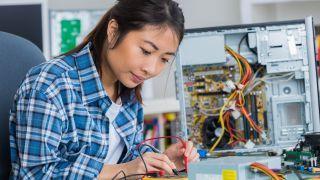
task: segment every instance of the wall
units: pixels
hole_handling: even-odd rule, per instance
[[[268,22],[273,21],[277,18],[276,15],[275,5],[273,4],[264,4],[262,5],[253,5],[252,10],[252,14],[253,14],[252,18],[252,22],[255,23],[264,22]]]
[[[208,27],[212,26],[225,25],[236,24],[240,23],[240,11],[239,7],[240,5],[238,0],[224,0],[226,1],[218,0],[177,0],[180,4],[184,12],[185,17],[186,21],[186,28]]]
[[[111,0],[48,0],[48,5],[49,9],[54,10],[73,9],[105,9],[113,5],[115,1]]]
[[[320,23],[320,1],[313,1],[311,2],[298,2],[284,3],[278,4],[275,6],[276,12],[276,18],[277,20],[292,19],[300,19],[305,17],[311,15],[314,17],[314,23],[319,25]]]
[[[239,0],[227,0],[223,1],[219,0],[177,0],[183,10],[185,17],[185,28],[194,28],[215,26],[219,25],[238,24],[240,23],[240,17]],[[48,5],[49,9],[53,10],[74,9],[107,9],[112,6],[116,2],[113,0],[67,0],[48,0]],[[153,79],[150,85],[154,88],[151,93],[156,98],[175,97],[175,93],[174,70],[174,65],[168,68],[159,76]]]
[[[223,1],[219,0],[176,0],[180,5],[183,9],[186,21],[186,27],[188,28],[203,27],[221,25],[232,24],[236,24],[240,22],[239,0],[227,0]],[[106,9],[114,4],[116,2],[113,0],[48,0],[48,5],[50,9],[102,9]]]
[[[186,22],[185,23],[186,28],[194,28],[215,26],[224,25],[241,24],[240,5],[241,7],[240,0],[227,0],[223,1],[219,0],[176,0],[182,8],[184,13]],[[320,1],[314,1],[310,2],[304,1],[306,2],[298,2],[276,3],[253,5],[252,12],[252,22],[262,22],[293,19],[299,19],[312,14],[315,18],[315,23],[320,25],[320,11],[318,10],[320,6]],[[48,6],[51,10],[74,9],[107,9],[112,6],[115,2],[114,0],[48,0]],[[175,97],[174,69],[174,67],[167,69],[162,75],[154,79],[151,84],[153,88],[152,93],[155,98],[171,97]]]
[[[298,19],[302,19],[308,16],[312,15],[314,18],[314,23],[316,24],[320,24],[320,1],[310,0],[301,1],[303,0],[293,1],[292,1],[288,0],[287,2],[269,3],[257,4],[253,4],[252,7],[252,22],[259,22],[276,21],[291,20]]]

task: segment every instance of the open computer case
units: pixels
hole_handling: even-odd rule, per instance
[[[180,103],[181,114],[180,127],[182,131],[179,135],[192,140],[198,148],[214,151],[250,151],[289,147],[294,146],[301,135],[310,132],[316,132],[320,130],[319,111],[319,93],[316,69],[313,20],[311,16],[301,20],[275,22],[193,29],[186,30],[184,39],[181,44],[176,59],[176,73],[177,93]]]

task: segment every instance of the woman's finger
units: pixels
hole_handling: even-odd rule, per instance
[[[190,161],[188,162],[192,162],[195,161],[198,157],[199,159],[199,155],[196,148],[193,148],[188,159]]]
[[[196,162],[200,161],[200,155],[197,153],[195,157],[192,161],[192,162]]]
[[[151,163],[150,165],[149,161],[146,162],[148,172],[145,173],[154,172],[159,172],[161,169],[154,167]]]
[[[147,170],[150,171],[152,170],[163,170],[167,172],[167,173],[172,175],[173,174],[172,169],[169,165],[168,162],[161,160],[159,160],[163,158],[158,159],[159,157],[156,158],[156,156],[152,156],[145,159],[147,165],[148,163],[147,168],[148,166],[149,168],[150,167],[150,170],[149,169]]]
[[[188,141],[186,144],[186,150],[184,154],[184,156],[185,156],[189,157],[192,149],[193,148],[193,144],[192,141]]]
[[[178,142],[173,144],[175,147],[176,148],[183,148],[184,144],[179,140],[180,141],[176,141]]]
[[[183,154],[184,156],[185,150],[184,148],[180,148],[182,149],[177,149],[177,152],[175,156],[181,157]]]
[[[154,172],[158,172],[161,170],[153,166],[149,163],[150,161],[151,158],[152,160],[151,152],[147,152],[145,153],[144,153],[142,157],[143,157],[143,161],[142,162],[142,158],[139,157],[139,158],[141,162],[140,166],[137,166],[137,172],[146,173],[154,171]],[[141,171],[138,171],[138,169],[141,169]],[[143,162],[144,160],[144,164]],[[148,169],[145,169],[146,168]]]
[[[162,161],[166,162],[170,167],[172,169],[176,169],[176,167],[174,163],[168,158],[169,157],[164,154],[161,154],[155,153],[151,155],[154,157],[154,158],[159,160]]]

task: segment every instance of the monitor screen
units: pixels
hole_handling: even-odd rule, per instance
[[[38,46],[42,51],[44,50],[43,41],[43,33],[42,8],[40,3],[38,4],[24,4],[2,5],[0,3],[0,31],[2,31],[17,35],[24,38],[29,40]]]

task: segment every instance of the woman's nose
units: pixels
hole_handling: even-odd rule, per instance
[[[150,59],[149,59],[147,63],[145,63],[143,67],[142,68],[142,69],[146,76],[150,77],[154,76],[157,72],[158,66],[157,68],[158,64],[157,62],[158,62],[157,58],[152,58]]]

